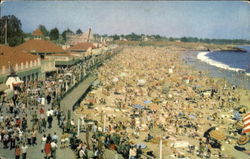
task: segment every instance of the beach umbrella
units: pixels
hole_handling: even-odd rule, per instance
[[[134,107],[132,108],[139,109],[144,109],[144,106],[137,104],[136,104],[132,106]]]
[[[149,104],[153,102],[149,100],[147,100],[143,102],[145,103],[143,104]]]
[[[244,135],[245,136],[241,136],[238,140],[237,143],[240,145],[244,145],[249,142],[249,137]]]
[[[72,76],[72,73],[69,73],[69,72],[64,75],[68,76]]]
[[[137,147],[136,148],[142,147],[140,148],[144,149],[147,148],[147,145],[143,144],[144,143],[141,143],[133,145]]]
[[[144,79],[140,79],[139,81],[138,79],[137,85],[140,86],[144,86],[146,82]]]
[[[150,109],[156,111],[160,109],[160,106],[156,104],[151,104],[150,107]]]
[[[155,103],[160,103],[161,102],[160,98],[154,98],[152,101]]]
[[[192,114],[188,116],[190,117],[188,118],[195,119],[196,119],[196,115]]]
[[[246,114],[243,119],[244,127],[243,125],[242,133],[249,133],[250,131],[250,112]]]
[[[221,141],[226,139],[226,138],[225,134],[218,130],[213,130],[209,133],[210,137],[211,137],[217,140]]]
[[[213,127],[209,128],[209,129],[205,131],[203,136],[207,138],[209,137],[209,133],[214,130],[216,129],[216,127]]]
[[[155,137],[150,140],[150,142],[154,144],[159,144],[159,143],[162,138],[163,137]],[[164,140],[163,139],[162,144],[167,144],[168,143],[167,140]]]
[[[241,120],[241,116],[239,112],[238,111],[234,111],[233,114],[233,119],[238,120],[236,121],[240,121]]]
[[[96,100],[94,99],[88,99],[88,102],[91,103],[96,103]]]

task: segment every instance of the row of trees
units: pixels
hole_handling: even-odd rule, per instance
[[[0,44],[4,44],[5,42],[5,31],[7,28],[7,42],[9,46],[15,46],[20,44],[24,42],[24,38],[29,37],[31,37],[31,33],[24,33],[22,29],[22,24],[21,22],[16,16],[12,15],[7,15],[9,16],[4,16],[0,18]],[[60,34],[60,31],[56,27],[50,30],[49,30],[43,25],[39,25],[39,28],[45,37],[49,37],[51,41],[52,40],[59,40],[60,36],[62,36],[62,40],[66,41],[66,33],[75,33],[69,29],[67,29]],[[82,30],[80,29],[79,28],[76,32],[76,34],[82,34]]]
[[[157,35],[149,35],[130,33],[132,34],[122,35],[117,35],[117,34],[109,36],[107,35],[102,35],[104,36],[113,38],[113,40],[120,40],[125,39],[131,41],[142,41],[146,39],[146,38],[150,40],[157,41],[173,41],[190,42],[200,42],[205,43],[222,44],[250,44],[250,40],[240,39],[211,39],[205,38],[205,39],[194,37],[184,37],[180,38],[168,37]]]
[[[60,32],[59,32],[58,28],[54,27],[56,28],[52,28],[49,32],[47,29],[44,25],[39,25],[39,29],[42,31],[44,36],[49,36],[50,38],[50,40],[58,40],[60,36]],[[66,40],[66,34],[69,33],[74,33],[73,31],[68,28],[69,29],[64,30],[61,35],[62,35],[63,40]],[[81,29],[78,29],[76,32],[76,34],[81,34],[83,33]]]
[[[238,39],[204,39],[193,37],[184,37],[180,38],[166,37],[158,35],[149,35],[130,33],[132,34],[122,35],[117,35],[117,34],[109,36],[105,34],[106,35],[100,35],[96,34],[96,36],[110,37],[114,39],[115,40],[126,39],[130,41],[142,41],[146,39],[160,41],[178,41],[176,40],[183,42],[201,42],[205,43],[224,44],[250,44],[250,40]],[[24,33],[22,29],[22,24],[20,20],[16,17],[13,15],[7,15],[9,16],[5,16],[1,17],[0,22],[0,42],[1,44],[5,43],[5,31],[7,28],[7,43],[11,46],[19,45],[20,44],[24,42],[24,38],[27,37],[31,36],[31,34]],[[68,29],[64,30],[61,34],[58,28],[54,28],[49,31],[44,25],[39,25],[39,28],[42,32],[45,37],[49,37],[51,41],[52,40],[58,41],[62,36],[61,40],[65,42],[67,33],[74,33],[72,30]],[[76,31],[76,34],[82,34],[81,28]]]

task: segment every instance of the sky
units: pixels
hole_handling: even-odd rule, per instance
[[[37,28],[39,24],[43,24],[49,29],[56,27],[61,31],[69,28],[75,32],[79,27],[83,31],[87,31],[90,26],[95,33],[112,35],[110,34],[128,34],[133,32],[139,34],[145,34],[150,35],[157,34],[169,37],[178,37],[189,36],[203,38],[236,39],[246,39],[250,40],[250,6],[247,2],[233,1],[225,2],[217,1],[194,1],[190,2],[186,1],[119,1],[117,2],[111,1],[29,1],[9,1],[3,3],[1,11],[3,15],[13,14],[21,20],[23,32],[31,32]]]

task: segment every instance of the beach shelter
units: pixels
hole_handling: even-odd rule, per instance
[[[5,84],[11,89],[14,89],[14,87],[19,85],[25,82],[21,80],[20,79],[17,75],[15,76],[9,76]]]
[[[250,132],[250,112],[248,112],[243,119],[244,127],[243,125],[242,133],[246,133]]]
[[[23,83],[25,82],[21,80],[20,79],[17,75],[14,69],[10,64],[9,66],[10,76],[9,74],[5,83],[10,89],[14,90],[14,87],[18,86]]]

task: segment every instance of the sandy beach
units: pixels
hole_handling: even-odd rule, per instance
[[[144,47],[132,46],[125,46],[122,52],[114,57],[98,70],[98,83],[82,102],[80,106],[76,111],[79,116],[83,116],[87,119],[97,120],[100,128],[108,134],[119,134],[122,138],[126,137],[130,144],[140,144],[145,145],[143,152],[153,151],[153,153],[158,159],[160,141],[162,138],[162,155],[164,159],[173,158],[201,158],[207,156],[214,158],[226,157],[237,158],[247,158],[247,153],[238,151],[233,148],[242,135],[237,133],[238,127],[242,126],[241,121],[233,120],[233,112],[239,109],[240,104],[247,107],[244,109],[249,109],[249,90],[245,90],[233,88],[223,79],[210,78],[205,72],[193,69],[184,63],[180,57],[184,53],[183,48],[175,47],[158,47],[148,46]],[[207,138],[203,135],[209,128],[214,128],[213,132]],[[221,148],[213,148],[213,143],[219,143]],[[243,146],[249,151],[249,143]],[[242,118],[246,112],[242,112]],[[147,140],[150,135],[152,139]]]

